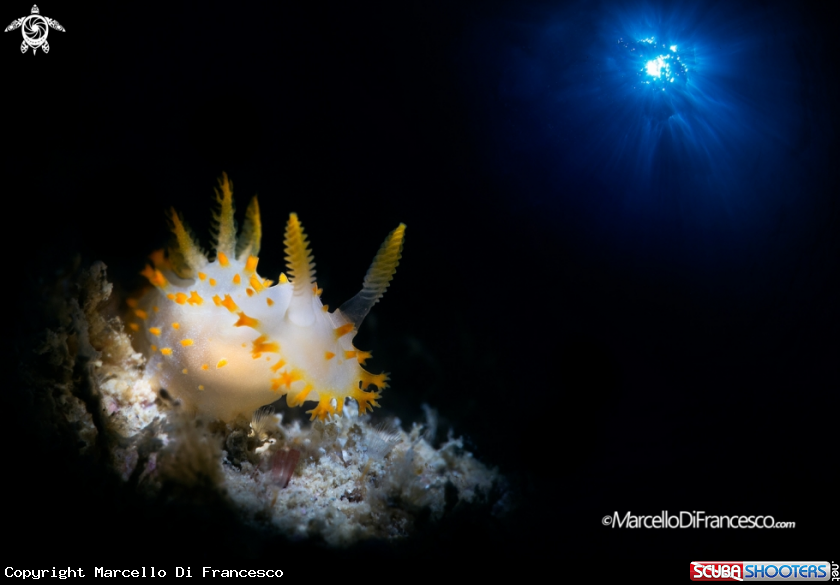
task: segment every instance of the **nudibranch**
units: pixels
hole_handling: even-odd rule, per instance
[[[341,414],[347,398],[355,400],[360,414],[373,409],[388,381],[387,373],[372,374],[361,367],[372,354],[355,348],[352,342],[362,321],[387,288],[400,261],[406,225],[402,223],[386,237],[365,277],[361,291],[335,311],[322,304],[309,243],[296,213],[291,213],[286,227],[284,243],[289,277],[281,273],[276,284],[256,273],[262,228],[256,196],[250,201],[238,239],[234,219],[232,184],[224,173],[215,192],[218,208],[214,214],[215,259],[211,262],[196,242],[180,215],[173,209],[168,212],[173,236],[166,258],[162,250],[151,255],[152,263],[142,273],[154,286],[140,298],[128,300],[130,315],[127,323],[137,346],[148,357],[147,370],[153,384],[179,398],[190,412],[227,421],[250,415],[257,409],[285,395],[289,407],[315,400],[316,406],[307,412],[313,420]]]

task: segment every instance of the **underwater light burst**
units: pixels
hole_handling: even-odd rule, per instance
[[[492,142],[505,151],[494,158],[493,167],[511,174],[513,162],[521,155],[530,181],[536,179],[535,161],[546,160],[541,184],[567,184],[566,176],[590,176],[601,184],[608,176],[624,193],[635,192],[638,198],[627,207],[641,210],[647,201],[673,201],[679,197],[690,197],[675,208],[706,208],[736,186],[755,182],[743,174],[759,163],[775,168],[797,142],[794,127],[799,121],[801,85],[814,78],[798,62],[797,45],[808,40],[785,9],[756,11],[744,6],[703,3],[679,6],[604,4],[571,3],[548,14],[541,12],[529,22],[520,16],[489,30],[486,45],[472,54],[482,55],[483,65],[472,63],[473,70],[486,70],[493,92],[504,109],[495,114],[505,125],[490,124],[500,130],[510,128],[515,134]],[[746,195],[738,194],[739,206],[746,205]],[[781,183],[772,180],[768,186],[775,191]]]
[[[677,51],[678,45],[667,45],[663,43],[657,43],[655,36],[651,36],[634,41],[625,40],[622,36],[617,41],[618,45],[626,52],[626,59],[630,61],[629,66],[638,65],[638,81],[644,85],[653,85],[663,89],[675,81],[687,82],[688,78],[687,74],[688,66],[682,55]]]
[[[668,64],[665,60],[669,57],[667,56],[660,56],[653,60],[647,61],[645,69],[650,76],[658,78],[661,77],[664,71],[665,77],[670,77]]]
[[[627,243],[671,235],[694,247],[716,221],[731,225],[736,238],[746,238],[749,231],[735,225],[755,227],[792,193],[818,180],[830,130],[815,123],[828,107],[820,87],[825,72],[805,55],[814,55],[813,37],[801,23],[796,7],[772,0],[764,7],[702,1],[689,4],[622,3],[605,1],[598,3],[575,2],[547,10],[523,11],[483,25],[469,54],[481,57],[469,62],[471,89],[492,135],[485,141],[491,172],[501,174],[530,200],[553,207],[560,216],[592,218],[586,232],[601,243],[623,232]],[[487,79],[476,79],[479,70]]]

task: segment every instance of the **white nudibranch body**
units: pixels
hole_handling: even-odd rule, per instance
[[[249,204],[241,235],[237,239],[233,216],[232,185],[224,174],[217,192],[215,258],[211,263],[196,243],[181,218],[173,209],[170,213],[173,240],[166,259],[161,251],[152,255],[153,265],[142,271],[154,287],[140,298],[129,300],[128,327],[134,332],[135,344],[148,357],[147,371],[153,383],[181,400],[186,408],[197,414],[229,421],[241,416],[249,418],[255,410],[285,395],[290,407],[312,400],[317,403],[310,412],[312,420],[342,413],[347,397],[356,401],[360,414],[377,406],[381,390],[387,387],[387,373],[373,374],[361,367],[372,354],[354,348],[352,341],[364,317],[385,292],[400,260],[406,225],[400,224],[385,240],[366,275],[361,292],[333,312],[320,301],[309,244],[295,213],[290,214],[284,241],[289,277],[282,273],[276,285],[256,273],[262,228],[256,197]]]

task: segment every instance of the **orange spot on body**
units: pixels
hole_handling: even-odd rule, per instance
[[[263,335],[253,341],[252,353],[254,360],[260,357],[262,353],[280,353],[280,347],[278,343],[269,341],[267,336]]]
[[[233,283],[238,285],[239,284],[241,283],[241,278],[239,274],[237,274],[239,273],[235,274],[232,280]]]
[[[250,280],[249,278],[249,283],[253,288],[256,292],[260,292],[265,288],[262,283],[256,275],[251,275]]]
[[[198,295],[197,291],[191,291],[189,299],[186,301],[188,302],[192,305],[201,305],[203,302],[203,298]]]
[[[217,363],[216,368],[219,369],[223,367],[228,363],[226,359],[222,359]]]
[[[234,325],[235,327],[246,326],[256,328],[259,323],[257,319],[252,318],[248,316],[243,312],[239,312],[238,314],[240,318]]]
[[[205,280],[207,276],[206,273],[200,272],[198,272],[198,276],[200,280],[204,281]]]
[[[151,327],[150,329],[149,327],[149,332],[157,336],[158,336],[162,333],[161,332],[160,328],[155,327]]]
[[[245,270],[249,272],[253,272],[256,270],[257,266],[259,260],[258,257],[253,256],[249,256],[246,262]]]
[[[372,385],[376,386],[380,390],[381,390],[387,387],[388,374],[385,373],[375,374],[362,370],[362,390]]]
[[[255,293],[253,289],[249,288],[246,289],[246,294],[250,297],[252,297]]]
[[[134,332],[139,331],[139,325],[136,323],[129,323],[128,325]]]
[[[266,298],[266,301],[268,306],[272,306],[274,303],[274,301],[270,298]]]
[[[209,369],[209,365],[207,364],[203,364],[201,367],[201,369],[206,371],[207,370]]]
[[[219,252],[217,258],[219,262],[219,263],[222,267],[226,267],[229,265],[229,261],[227,257],[223,252]]]
[[[163,355],[167,355],[167,356],[172,354],[172,349],[167,347],[168,348],[163,348],[160,350]]]
[[[126,299],[126,304],[132,309],[137,307],[138,305],[138,300],[133,298],[128,298],[130,299]]]
[[[364,414],[368,410],[372,411],[374,407],[378,407],[379,405],[376,400],[380,397],[379,391],[370,392],[366,392],[360,389],[353,389],[350,396],[357,401],[360,415]]]
[[[286,365],[286,363],[284,360],[280,359],[277,363],[272,366],[271,365],[271,370],[276,373],[277,371]]]
[[[357,353],[353,350],[348,350],[344,352],[344,355],[345,359],[350,359],[356,357]]]
[[[313,389],[313,384],[307,384],[303,389],[292,398],[291,396],[287,396],[287,403],[291,406],[295,406],[303,402],[305,399]]]
[[[215,279],[211,278],[208,281],[211,286],[215,286],[217,281]]]
[[[188,299],[187,295],[185,293],[181,292],[177,292],[175,296],[175,302],[182,305],[186,303]]]
[[[192,339],[185,339],[180,342],[182,346],[186,347],[189,346],[193,345],[193,343],[194,343]]]
[[[134,312],[136,316],[144,320],[147,319],[148,315],[144,310],[140,309],[136,309]]]
[[[336,338],[339,338],[348,333],[352,331],[354,327],[353,324],[348,323],[334,330]]]
[[[152,284],[157,287],[162,288],[168,284],[166,279],[159,270],[148,265],[141,271],[141,275],[145,276],[150,282]]]
[[[315,408],[307,412],[307,414],[312,414],[310,420],[314,420],[317,418],[322,421],[327,419],[330,416],[337,413],[341,414],[343,406],[343,400],[339,400],[334,396],[327,394],[319,396],[319,402]],[[336,398],[336,407],[332,407],[332,400]]]
[[[220,304],[225,307],[231,312],[234,312],[239,308],[230,296],[226,294],[224,298]]]
[[[327,352],[326,350],[325,355],[326,360],[329,360],[335,357],[335,353],[328,351]]]
[[[300,374],[296,372],[292,371],[293,372],[285,372],[281,373],[277,379],[272,380],[273,384],[273,389],[278,389],[281,385],[285,386],[290,389],[292,384],[301,378]]]
[[[180,326],[180,324],[176,322],[173,322],[172,324],[172,328],[178,330]]]
[[[157,346],[155,345],[151,345],[151,350],[153,353],[157,351]]]

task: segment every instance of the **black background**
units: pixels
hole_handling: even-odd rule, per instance
[[[779,274],[769,302],[751,309],[686,293],[682,281],[665,271],[643,277],[601,263],[516,202],[521,195],[495,183],[479,155],[483,134],[468,122],[472,105],[462,91],[470,71],[462,63],[464,33],[473,23],[510,2],[395,2],[166,5],[40,5],[41,13],[59,20],[68,32],[50,32],[51,52],[20,55],[18,31],[2,37],[5,261],[8,357],[25,362],[44,324],[39,318],[39,291],[74,254],[107,263],[110,278],[127,290],[138,285],[146,254],[166,241],[164,211],[172,204],[206,238],[213,185],[223,170],[233,179],[240,215],[251,195],[259,194],[264,230],[260,272],[272,278],[283,269],[282,232],[289,211],[298,212],[312,243],[325,302],[335,307],[354,293],[384,236],[401,221],[408,225],[403,261],[385,298],[374,310],[356,344],[375,353],[375,365],[393,376],[380,413],[398,415],[406,426],[422,417],[421,403],[430,404],[480,459],[506,476],[513,510],[505,517],[466,512],[398,548],[373,543],[351,551],[326,551],[321,558],[448,558],[486,565],[527,558],[622,557],[826,557],[836,517],[836,395],[838,387],[838,210],[836,196],[822,214],[834,219],[793,271]],[[12,565],[46,539],[68,560],[97,564],[119,558],[147,566],[178,557],[185,564],[244,556],[281,558],[288,571],[322,549],[255,534],[213,507],[155,507],[136,501],[97,468],[35,438],[19,385],[9,440],[6,482],[15,488],[7,511],[26,510],[27,522],[6,524],[20,545],[7,550]],[[659,514],[703,509],[707,514],[767,514],[798,525],[790,531],[616,530],[601,526],[601,517],[614,513]],[[824,41],[825,85],[838,97],[827,6],[805,20]],[[837,171],[825,174],[824,193],[837,193]],[[3,8],[9,22],[29,7]],[[837,132],[837,115],[825,120]]]

